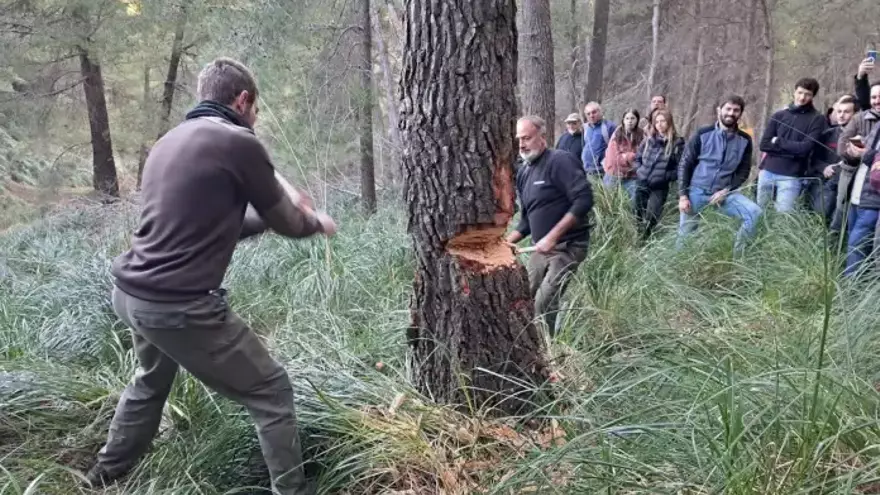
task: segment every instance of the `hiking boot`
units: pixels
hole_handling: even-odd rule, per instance
[[[101,464],[95,464],[87,473],[82,484],[84,488],[97,489],[105,488],[113,484],[118,479],[122,477],[125,473],[113,475],[107,471]]]

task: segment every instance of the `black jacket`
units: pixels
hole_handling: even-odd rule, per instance
[[[821,144],[817,145],[814,149],[807,175],[811,177],[823,177],[823,171],[827,166],[840,163],[843,159],[837,152],[838,143],[842,127],[837,124],[826,129],[821,135],[819,139]],[[840,168],[836,167],[834,176],[831,180],[835,181],[839,178]]]
[[[677,169],[685,144],[683,138],[676,136],[671,152],[667,157],[666,150],[667,140],[662,137],[649,137],[639,148],[635,160],[636,174],[639,182],[650,188],[655,189],[666,187],[677,179]]]
[[[583,140],[584,140],[582,132],[572,134],[565,132],[560,137],[556,145],[556,149],[567,151],[575,155],[580,163],[583,150]]]
[[[516,229],[524,237],[531,235],[533,243],[540,241],[569,212],[578,218],[578,222],[557,241],[561,243],[569,241],[584,242],[589,241],[589,230],[588,215],[593,205],[592,190],[579,160],[570,153],[558,150],[548,149],[533,162],[523,165],[517,173],[516,186],[522,209],[519,224]]]
[[[827,127],[827,119],[811,104],[801,106],[792,105],[785,109],[775,112],[768,121],[760,142],[760,150],[767,153],[760,168],[781,175],[791,177],[803,177],[807,171],[812,151],[818,142],[822,133]],[[778,138],[774,144],[772,141],[774,137]]]
[[[860,110],[865,110],[871,108],[870,99],[870,85],[867,74],[861,78],[857,75],[854,79],[854,91],[858,106]]]

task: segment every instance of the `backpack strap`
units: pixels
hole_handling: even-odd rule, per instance
[[[600,125],[601,132],[604,140],[607,145],[610,141],[610,139],[607,121],[603,119],[602,123]]]

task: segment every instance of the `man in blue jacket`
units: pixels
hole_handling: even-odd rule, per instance
[[[802,180],[808,170],[811,155],[827,125],[827,119],[813,106],[813,98],[819,90],[819,83],[813,78],[803,78],[795,84],[794,103],[787,108],[777,111],[769,118],[760,142],[760,148],[765,154],[758,177],[757,203],[763,209],[776,191],[776,211],[781,212],[789,212],[794,209],[801,192]]]
[[[602,107],[596,102],[591,102],[586,105],[584,110],[586,123],[584,131],[584,144],[581,159],[585,170],[588,175],[593,175],[604,176],[603,164],[606,150],[610,141],[610,137],[613,133],[616,127],[614,123],[603,119]]]
[[[719,120],[715,125],[702,128],[692,137],[686,147],[678,168],[680,222],[678,243],[680,247],[685,238],[697,228],[700,211],[709,206],[717,206],[725,215],[743,220],[736,237],[735,251],[741,252],[747,239],[754,235],[762,209],[739,191],[749,176],[753,144],[750,136],[737,127],[746,103],[740,96],[732,95],[722,100],[718,110]]]

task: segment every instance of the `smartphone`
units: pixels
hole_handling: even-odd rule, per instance
[[[860,148],[864,148],[865,147],[861,137],[860,136],[856,136],[849,139],[850,143],[851,143],[855,146]]]
[[[866,58],[870,58],[872,61],[877,62],[878,55],[878,51],[876,50],[868,50],[866,54]]]

